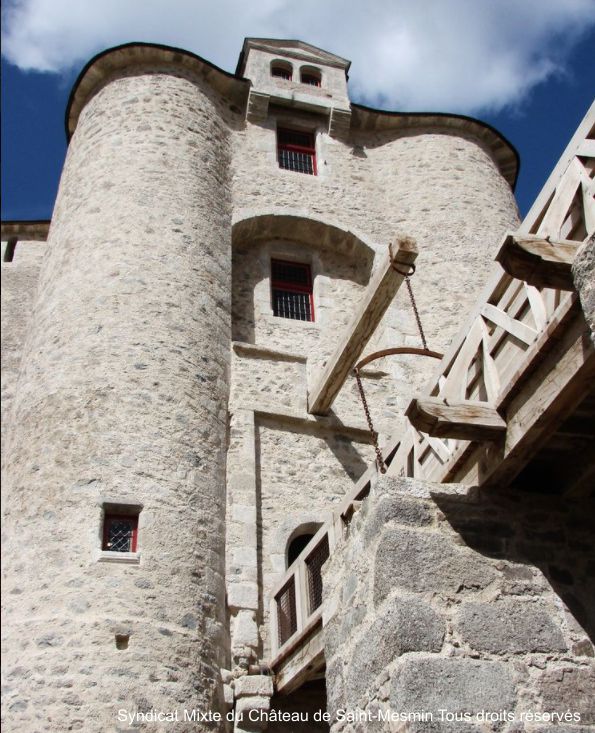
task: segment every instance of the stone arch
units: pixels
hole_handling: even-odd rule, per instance
[[[234,247],[241,243],[245,245],[258,241],[269,239],[283,239],[331,250],[338,254],[357,258],[369,278],[375,254],[380,248],[379,243],[374,243],[362,234],[349,229],[334,221],[319,217],[315,218],[301,212],[287,213],[286,208],[281,212],[270,209],[265,212],[246,212],[234,218],[232,230],[232,243]]]
[[[300,82],[304,84],[308,84],[319,87],[322,85],[322,70],[318,67],[307,65],[302,65],[299,70]]]
[[[258,325],[266,324],[278,334],[280,324],[272,322],[272,311],[269,300],[270,258],[302,261],[312,268],[316,327],[324,328],[331,317],[331,310],[337,302],[329,294],[338,290],[342,293],[342,309],[349,309],[349,302],[357,297],[369,281],[376,253],[381,247],[367,240],[361,235],[333,221],[307,216],[303,212],[271,209],[264,211],[243,211],[236,219],[232,227],[233,262],[232,267],[233,286],[232,290],[233,340],[258,344]],[[269,347],[281,347],[281,343],[273,343],[276,339],[271,335]],[[300,337],[307,338],[302,330]]]
[[[304,548],[306,543],[311,540],[322,525],[322,522],[317,522],[312,521],[303,523],[295,527],[288,537],[285,546],[285,564],[288,568]],[[299,542],[303,537],[303,542]]]
[[[293,78],[293,64],[287,60],[279,59],[274,59],[270,64],[270,73],[272,77],[277,77],[291,81]]]

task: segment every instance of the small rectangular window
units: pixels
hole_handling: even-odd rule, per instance
[[[273,313],[275,316],[304,321],[314,321],[313,289],[310,266],[305,264],[276,260],[271,260],[271,280]]]
[[[312,175],[316,175],[316,163],[315,140],[313,134],[304,132],[284,129],[278,129],[277,134],[278,159],[280,168]]]
[[[104,519],[103,545],[102,547],[103,551],[116,552],[136,552],[137,548],[138,528],[138,515],[122,515],[106,513]]]

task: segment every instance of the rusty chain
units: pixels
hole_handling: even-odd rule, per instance
[[[386,473],[387,467],[378,443],[378,434],[375,430],[373,424],[358,368],[354,368],[354,374],[371,436],[377,459],[377,463],[380,473]],[[410,269],[406,271],[401,270],[397,265],[405,265],[392,258],[392,251],[389,244],[389,250],[391,254],[391,265],[393,269],[404,277],[418,329],[424,350],[428,351],[427,343],[416,301],[413,292],[410,280],[410,277],[415,273],[416,269],[414,264],[407,265]]]
[[[377,462],[380,473],[386,473],[387,469],[383,456],[378,443],[378,434],[374,429],[366,397],[363,388],[359,371],[359,369],[355,368],[354,373],[361,399],[367,422],[369,428],[377,458]]]

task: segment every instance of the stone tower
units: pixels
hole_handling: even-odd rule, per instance
[[[518,222],[513,193],[517,154],[495,130],[473,119],[451,115],[389,113],[350,103],[347,88],[349,61],[302,42],[247,38],[234,76],[187,52],[155,45],[131,44],[101,53],[86,66],[73,88],[67,113],[69,148],[45,247],[31,244],[44,238],[24,222],[5,225],[19,241],[11,262],[3,263],[7,297],[6,439],[4,457],[6,723],[12,731],[127,730],[117,713],[195,709],[225,713],[234,701],[231,683],[267,665],[276,643],[268,629],[270,593],[297,549],[310,537],[374,457],[354,382],[349,378],[328,415],[308,413],[308,390],[331,353],[397,232],[414,237],[420,253],[414,286],[430,340],[442,351],[480,289],[500,234]],[[393,432],[412,393],[426,379],[430,368],[387,358],[361,374],[382,436]],[[368,349],[417,343],[416,326],[404,293],[399,294],[381,321]],[[254,690],[235,683],[236,709],[273,691],[257,674]],[[135,538],[122,552],[110,546],[113,521]],[[225,730],[224,724],[179,722],[167,730]],[[31,297],[30,316],[13,319],[11,303]],[[24,269],[32,288],[19,293]]]

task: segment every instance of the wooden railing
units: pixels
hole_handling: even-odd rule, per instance
[[[578,297],[572,290],[570,268],[573,256],[582,242],[595,235],[595,184],[593,177],[595,166],[595,104],[590,110],[518,231],[504,237],[498,257],[508,268],[522,274],[524,279],[517,278],[496,263],[488,284],[467,323],[444,356],[426,392],[432,399],[429,404],[483,404],[501,412],[513,390],[543,356],[544,348],[569,322]],[[486,478],[490,468],[483,467],[483,475],[462,466],[472,447],[469,440],[432,436],[419,430],[409,420],[398,442],[397,452],[388,474],[421,478],[435,482],[459,481],[477,484]],[[544,286],[548,282],[563,282],[564,271],[569,284],[564,289]],[[494,453],[494,464],[502,461],[503,455],[501,451]],[[417,406],[410,405],[409,418]]]
[[[330,521],[322,526],[286,572],[273,588],[270,610],[271,640],[272,657],[274,657],[273,668],[291,653],[296,638],[302,638],[307,631],[312,632],[320,625],[322,617],[322,566],[342,536],[342,525],[336,521]]]
[[[552,342],[557,343],[579,317],[576,294],[571,289],[570,264],[579,244],[595,236],[594,172],[595,168],[595,104],[590,110],[518,231],[504,237],[499,257],[509,269],[517,266],[524,276],[516,277],[497,263],[477,307],[443,358],[426,391],[426,407],[451,409],[454,403],[480,415],[474,424],[453,426],[452,415],[448,430],[466,437],[439,437],[440,420],[434,435],[418,430],[409,418],[398,440],[389,440],[384,449],[389,474],[419,478],[437,483],[452,481],[473,484],[489,479],[491,468],[504,465],[503,458],[516,452],[525,431],[531,429],[531,421],[521,407],[519,424],[498,450],[491,451],[489,436],[497,433],[501,423],[506,426],[499,416],[517,389],[546,357]],[[322,527],[276,585],[272,594],[270,619],[274,670],[303,643],[320,629],[322,621],[321,595],[313,603],[309,578],[312,573],[312,558],[326,542],[329,554],[344,535],[352,515],[376,478],[377,469],[374,463],[359,480],[330,521]],[[469,439],[465,431],[487,436],[487,446],[477,461],[477,440]],[[538,396],[536,412],[546,409],[548,396]],[[561,282],[565,287],[546,287],[543,282]],[[481,415],[481,409],[495,416],[491,422]],[[564,380],[574,375],[565,367]],[[564,389],[563,379],[555,388]],[[578,369],[585,365],[579,358]],[[519,262],[519,251],[525,259]]]

